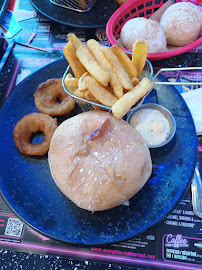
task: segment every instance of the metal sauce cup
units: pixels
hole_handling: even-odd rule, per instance
[[[151,103],[147,103],[149,104],[144,104],[133,110],[128,114],[126,121],[130,124],[131,117],[136,113],[141,110],[144,109],[153,109],[157,110],[163,114],[168,121],[169,123],[170,128],[170,132],[168,136],[165,141],[164,140],[161,144],[155,145],[150,145],[147,147],[152,148],[158,148],[163,146],[167,144],[171,141],[175,134],[176,130],[176,123],[174,118],[170,111],[163,107],[163,106],[157,104]]]

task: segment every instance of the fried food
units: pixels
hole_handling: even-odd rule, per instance
[[[134,43],[133,46],[132,62],[135,67],[137,71],[137,78],[139,79],[141,75],[145,65],[148,53],[149,48],[148,44],[143,41],[138,41]]]
[[[98,101],[102,104],[106,106],[110,106],[110,107],[118,100],[116,96],[112,94],[99,84],[95,79],[90,76],[88,76],[84,78],[87,88]]]
[[[137,101],[141,100],[145,93],[148,93],[148,84],[146,88],[139,91],[133,91],[136,86],[138,86],[136,90],[139,88],[139,80],[145,64],[148,52],[148,45],[142,41],[135,44],[133,54],[131,59],[121,47],[117,45],[113,45],[112,47],[102,46],[99,42],[94,39],[89,39],[87,42],[87,46],[78,39],[75,34],[68,34],[68,40],[67,47],[70,41],[73,51],[73,52],[86,70],[78,79],[78,86],[76,82],[75,87],[70,86],[72,78],[66,78],[64,83],[69,90],[75,97],[77,103],[86,109],[90,100],[98,104],[97,105],[96,109],[102,109],[100,105],[108,106],[111,109],[113,105],[114,116],[118,118],[122,115],[123,112],[127,113],[126,109],[131,107],[137,103]],[[124,95],[133,90],[132,94],[124,96]],[[119,108],[116,103],[122,106]],[[127,99],[131,96],[131,100]],[[118,101],[121,99],[120,104]],[[129,104],[126,104],[128,100]]]
[[[76,56],[75,49],[71,41],[68,41],[67,45],[64,47],[63,52],[64,55],[69,64],[70,65],[73,72],[76,78],[80,78],[82,75],[82,74],[86,72],[85,68],[83,66]]]
[[[78,88],[79,89],[76,89],[73,93],[74,95],[80,98],[85,99],[85,95],[88,90],[87,89],[83,90],[82,90]]]
[[[81,63],[90,74],[93,77],[102,85],[104,86],[104,87],[108,85],[109,79],[109,75],[107,71],[105,71],[105,69],[101,67],[94,57],[90,52],[88,48],[77,38],[75,34],[68,34],[68,38],[72,43],[76,52],[76,55],[79,60]]]
[[[152,86],[151,81],[147,78],[143,78],[133,89],[122,96],[112,107],[112,113],[114,114],[115,118],[120,119],[126,114],[135,103],[147,94],[150,90]]]
[[[40,84],[36,91],[34,95],[34,101],[37,108],[40,112],[51,115],[52,116],[57,116],[64,115],[70,112],[75,106],[75,102],[64,90],[62,86],[62,80],[60,79],[50,79]]]
[[[123,95],[123,88],[118,77],[115,72],[112,65],[102,50],[102,46],[95,40],[93,39],[89,39],[91,40],[88,40],[87,44],[90,51],[98,62],[103,68],[109,72],[109,76],[110,76],[109,80],[109,84],[112,86],[114,94],[119,98]]]
[[[70,41],[75,51],[81,46],[86,46],[79,40],[81,39],[77,38],[77,36],[73,33],[69,33],[67,36],[69,41]]]
[[[111,48],[114,53],[117,57],[121,63],[124,69],[128,75],[131,80],[137,77],[137,70],[136,68],[129,57],[128,56],[122,49],[119,45],[113,45]]]
[[[84,90],[82,91],[86,90],[86,85],[84,81],[84,79],[86,76],[90,76],[91,75],[87,72],[86,72],[79,78],[78,83],[78,89],[80,90]]]
[[[99,102],[92,94],[88,89],[87,92],[85,94],[84,98],[89,101],[96,102],[94,103],[99,103]]]
[[[134,77],[131,81],[134,87],[139,83],[139,79],[135,77],[135,79]]]
[[[73,94],[73,93],[78,87],[78,80],[79,82],[78,78],[74,78],[69,72],[65,78],[64,83],[66,87],[71,94]]]
[[[20,152],[24,153],[25,154],[33,156],[34,155],[43,155],[47,153],[49,148],[51,138],[58,125],[57,120],[46,114],[38,113],[30,113],[32,114],[25,115],[16,125],[14,129],[14,135],[13,133],[14,141],[15,143]],[[42,143],[38,144],[32,144],[30,141],[31,137],[34,133],[39,132],[39,131],[43,133],[45,137],[44,141]]]
[[[109,60],[113,66],[120,81],[124,89],[129,90],[130,90],[134,87],[133,86],[130,79],[128,75],[124,69],[121,63],[117,57],[113,52],[111,48],[106,47],[102,47],[102,49],[106,56]]]
[[[76,54],[78,58],[83,65],[86,69],[101,85],[106,86],[108,85],[109,81],[109,76],[108,72],[103,69],[95,59],[91,53],[89,51],[87,47],[80,46],[78,50],[76,50]]]

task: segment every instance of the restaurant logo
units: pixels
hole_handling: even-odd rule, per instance
[[[166,238],[166,241],[165,246],[170,247],[178,248],[181,247],[187,247],[189,246],[188,241],[185,237],[184,239],[181,234],[178,234],[175,236],[171,234],[168,234]]]

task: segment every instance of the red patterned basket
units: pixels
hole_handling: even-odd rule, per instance
[[[109,41],[111,45],[118,44],[117,40],[120,36],[121,29],[126,22],[131,19],[137,17],[143,17],[147,18],[149,17],[168,0],[129,0],[124,4],[117,9],[110,18],[106,26],[106,34]],[[202,44],[202,36],[199,36],[197,40],[183,47],[168,51],[159,53],[149,53],[147,58],[152,61],[152,60],[156,60],[165,59],[177,55],[187,52],[197,47]],[[202,0],[193,1],[198,5],[202,4]],[[132,55],[132,52],[122,47],[125,52]]]

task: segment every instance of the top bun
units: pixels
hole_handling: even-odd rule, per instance
[[[149,47],[149,53],[156,53],[166,51],[166,38],[158,22],[144,18],[140,17],[142,18],[135,18],[131,19],[124,24],[121,30],[120,34],[120,38],[121,42],[125,48],[131,50],[132,52],[133,44],[137,41],[143,41],[147,43]]]
[[[160,21],[160,25],[163,30],[167,40],[167,43],[174,46],[184,46],[196,40],[201,30],[202,24],[202,14],[199,8],[195,5],[189,2],[180,2],[170,6],[163,14]]]
[[[112,208],[121,204],[128,200],[142,188],[147,181],[151,174],[152,164],[149,150],[141,135],[126,122],[123,120],[117,120],[110,115],[96,136],[90,140],[90,134],[100,126],[106,118],[108,112],[100,111],[91,111],[82,113],[63,122],[56,130],[51,141],[48,156],[49,163],[52,175],[57,185],[62,192],[79,207],[91,211],[101,211]]]

